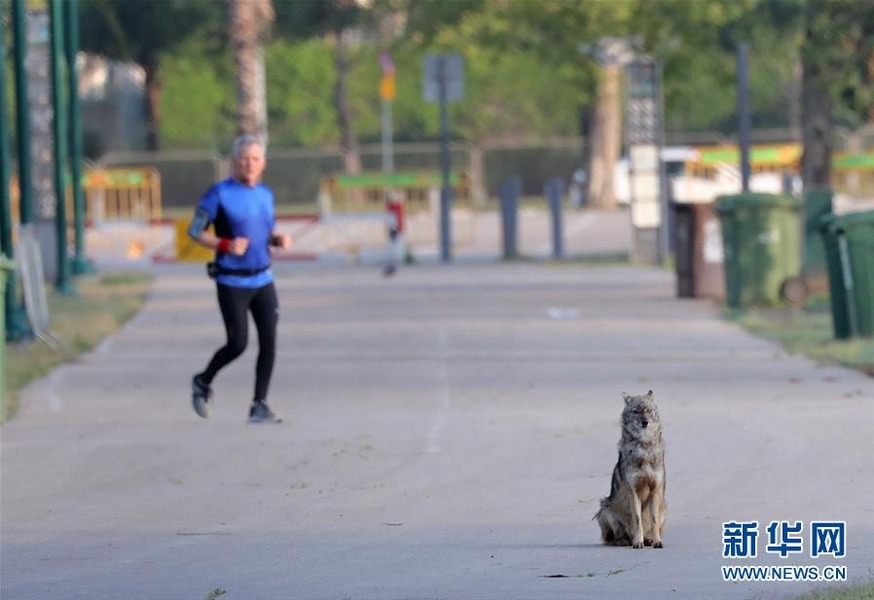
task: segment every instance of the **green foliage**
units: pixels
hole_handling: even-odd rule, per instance
[[[821,81],[829,95],[837,104],[837,116],[854,124],[874,118],[874,40],[874,0],[808,0],[805,6],[805,42],[801,50],[802,59],[807,69]]]
[[[536,135],[568,135],[578,131],[578,107],[588,97],[582,85],[586,78],[579,73],[587,68],[574,44],[564,49],[571,55],[560,60],[545,39],[559,40],[573,38],[571,20],[556,18],[540,27],[532,26],[532,19],[542,11],[531,11],[533,5],[527,2],[510,3],[503,11],[497,4],[489,4],[485,11],[466,14],[456,27],[444,29],[436,38],[434,51],[460,52],[465,60],[465,97],[455,109],[452,121],[461,137],[475,140],[491,136]],[[569,3],[543,5],[547,11],[552,7],[569,7]],[[433,105],[435,124],[438,107]]]
[[[397,6],[406,11],[411,40],[416,44],[425,46],[430,45],[443,28],[454,28],[467,14],[479,12],[485,8],[488,0],[455,0],[451,2],[435,2],[431,0],[406,0],[399,3],[395,0],[377,0],[376,5],[377,9],[385,11]]]
[[[400,39],[371,40],[352,47],[352,64],[347,84],[354,129],[360,142],[374,142],[380,138],[379,51],[390,49],[396,68],[396,98],[392,105],[394,139],[401,141],[435,139],[439,136],[439,113],[437,103],[425,103],[422,97],[423,60],[428,53],[460,52],[465,64],[465,99],[449,106],[453,138],[475,141],[491,137],[573,135],[579,129],[579,108],[593,103],[599,68],[580,48],[607,35],[640,37],[643,49],[663,62],[666,121],[668,129],[734,131],[736,108],[736,48],[739,41],[749,44],[751,99],[755,127],[789,126],[789,105],[797,100],[801,51],[813,51],[833,80],[831,91],[859,119],[874,103],[873,74],[862,58],[874,42],[872,0],[826,2],[793,0],[628,0],[567,2],[563,0],[458,0],[450,3],[427,0],[376,0],[365,12],[338,13],[330,0],[274,0],[277,18],[266,54],[268,117],[272,143],[287,146],[332,146],[340,142],[332,96],[336,79],[333,36],[328,34],[349,21],[370,22],[393,7],[408,10],[407,31]],[[232,81],[233,67],[228,50],[217,43],[214,27],[205,25],[161,60],[165,93],[162,100],[163,136],[168,147],[222,146],[233,133],[236,99]],[[805,39],[805,9],[817,11]]]
[[[780,9],[797,5],[793,0],[711,0],[696,2],[681,0],[666,0],[662,2],[639,2],[630,29],[639,32],[646,48],[663,60],[666,119],[669,129],[715,129],[729,132],[734,130],[737,98],[736,48],[742,42],[749,44],[751,57],[750,88],[752,109],[758,126],[787,126],[789,95],[793,85],[800,35],[798,19],[792,20]]]
[[[365,13],[362,7],[356,2],[346,2],[334,0],[273,0],[275,17],[273,30],[278,37],[297,40],[320,36],[330,32],[336,32],[355,25],[360,22]]]
[[[268,120],[272,143],[293,145],[324,146],[337,142],[337,132],[332,105],[330,101],[334,80],[331,50],[324,41],[313,40],[296,43],[281,40],[277,40],[267,48],[265,56],[266,69],[270,82],[267,90]]]
[[[80,4],[80,46],[82,50],[121,60],[133,61],[148,69],[156,65],[163,54],[172,51],[190,35],[204,29],[216,31],[223,21],[223,8],[221,3],[196,0],[176,0],[160,2],[149,0],[83,0]]]
[[[200,35],[180,46],[180,51],[163,57],[161,61],[161,69],[164,74],[161,102],[162,120],[162,140],[167,147],[182,148],[227,147],[227,142],[234,134],[235,94],[233,80],[229,73],[232,67],[230,55],[215,47],[216,53],[208,54],[209,46]]]

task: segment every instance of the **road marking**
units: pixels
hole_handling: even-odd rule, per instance
[[[448,365],[448,334],[444,328],[436,328],[438,343],[438,388],[439,406],[432,420],[427,433],[425,451],[427,453],[442,453],[441,440],[445,426],[446,419],[452,403],[451,385],[449,380]]]

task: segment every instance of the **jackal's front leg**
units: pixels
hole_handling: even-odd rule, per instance
[[[630,514],[631,522],[629,528],[629,533],[632,538],[632,548],[644,548],[644,536],[643,525],[642,508],[639,494],[635,490],[629,494],[630,504]]]
[[[646,511],[648,514],[648,525],[645,542],[655,548],[662,548],[663,545],[661,537],[666,515],[666,507],[663,489],[657,489],[651,496]]]

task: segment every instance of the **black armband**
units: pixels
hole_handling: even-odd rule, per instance
[[[200,234],[206,230],[210,223],[210,218],[208,213],[201,208],[197,208],[194,216],[189,226],[188,233],[189,236],[196,239]]]
[[[269,239],[269,245],[273,247],[281,247],[281,240],[282,236],[278,234],[271,233]]]

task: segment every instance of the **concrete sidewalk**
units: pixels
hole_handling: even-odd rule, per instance
[[[721,320],[707,302],[674,299],[673,274],[651,268],[462,264],[406,267],[395,278],[381,279],[378,269],[292,264],[276,265],[282,310],[278,361],[270,402],[288,420],[280,426],[250,426],[245,422],[255,356],[254,345],[218,378],[215,417],[201,421],[189,407],[189,380],[221,342],[222,329],[211,284],[196,266],[160,266],[151,298],[139,315],[99,349],[26,389],[18,418],[2,427],[2,557],[0,593],[4,599],[202,599],[220,587],[228,599],[389,599],[772,598],[834,583],[724,583],[720,566],[841,566],[853,583],[874,578],[874,384],[862,374],[793,357]],[[618,441],[622,391],[641,393],[653,388],[662,413],[668,450],[668,515],[664,550],[603,547],[592,517],[609,486]],[[822,519],[846,521],[846,557],[811,557],[807,528]],[[723,558],[723,522],[756,520],[760,525],[756,559]],[[783,557],[766,551],[771,520],[804,522],[804,552]]]

